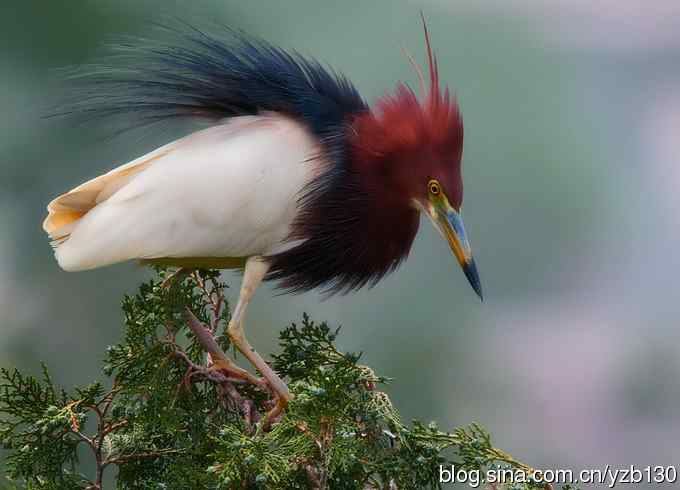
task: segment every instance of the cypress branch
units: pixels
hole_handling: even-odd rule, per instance
[[[0,443],[7,452],[5,477],[0,489],[104,489],[104,475],[117,469],[116,486],[121,489],[405,489],[440,488],[439,467],[445,465],[483,472],[490,468],[514,468],[530,474],[533,469],[492,445],[490,435],[477,423],[445,433],[434,424],[404,423],[385,392],[380,390],[388,381],[360,363],[360,355],[340,352],[334,343],[339,331],[305,316],[280,332],[280,352],[272,356],[274,370],[287,378],[294,400],[276,421],[262,419],[275,403],[265,383],[256,375],[225,371],[212,363],[217,358],[224,358],[230,347],[225,329],[229,319],[229,307],[224,295],[225,287],[216,271],[203,271],[170,280],[166,270],[159,269],[155,278],[142,284],[136,294],[122,299],[125,329],[121,343],[108,347],[103,368],[108,387],[98,382],[67,393],[55,386],[45,365],[37,378],[8,368],[0,371]],[[83,470],[78,459],[79,447],[90,452],[96,464],[91,474]],[[548,488],[532,482],[511,488]]]

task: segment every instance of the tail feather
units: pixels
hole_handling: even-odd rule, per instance
[[[137,174],[145,169],[155,161],[170,152],[172,149],[171,144],[160,148],[153,152],[89,181],[58,197],[47,205],[48,215],[43,223],[43,228],[52,240],[51,244],[56,249],[67,240],[80,219],[96,206],[106,200],[123,187]]]

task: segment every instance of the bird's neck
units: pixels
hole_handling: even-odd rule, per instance
[[[419,213],[407,202],[393,201],[387,192],[375,191],[376,186],[384,186],[378,175],[371,176],[356,172],[349,168],[335,168],[335,175],[323,177],[326,184],[319,187],[320,192],[314,195],[297,220],[293,237],[300,242],[294,247],[269,258],[271,265],[269,279],[279,280],[282,288],[296,292],[318,288],[327,293],[346,293],[367,285],[372,286],[387,274],[395,269],[408,254],[418,229]]]
[[[371,271],[371,281],[376,281],[386,274],[392,271],[407,257],[417,232],[419,223],[419,212],[403,194],[395,188],[390,178],[381,171],[373,171],[379,167],[357,166],[348,179],[348,187],[358,188],[357,199],[346,200],[347,213],[355,217],[356,222],[346,241],[348,249],[357,257],[353,263],[357,271]]]

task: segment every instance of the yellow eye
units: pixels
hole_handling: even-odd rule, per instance
[[[433,196],[438,196],[441,192],[441,187],[438,181],[433,179],[428,182],[428,187],[429,193]]]

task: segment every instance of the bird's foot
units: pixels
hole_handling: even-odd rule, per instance
[[[280,421],[284,411],[287,407],[289,402],[293,397],[288,393],[289,398],[285,398],[279,395],[276,400],[275,406],[268,411],[265,415],[258,427],[258,431],[262,430],[267,432],[271,427],[271,425],[279,422]]]
[[[267,430],[273,423],[277,421],[293,397],[284,381],[280,377],[255,350],[246,339],[240,324],[232,319],[227,332],[232,343],[251,363],[262,375],[272,393],[276,395],[274,407],[266,414],[259,426],[258,430]]]
[[[262,430],[268,431],[272,425],[279,422],[288,404],[293,398],[286,385],[278,378],[272,382],[264,378],[260,378],[241,368],[231,361],[227,359],[216,359],[208,368],[208,370],[218,372],[223,375],[243,381],[259,387],[274,395],[274,402],[273,406],[264,416],[258,425],[258,431]]]
[[[235,378],[265,389],[271,392],[269,385],[265,379],[260,378],[241,368],[228,359],[219,359],[213,359],[211,364],[208,368],[209,371],[214,371],[219,372],[231,378]]]

